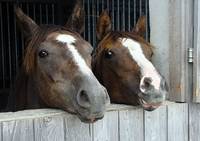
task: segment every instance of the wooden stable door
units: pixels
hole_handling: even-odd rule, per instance
[[[196,102],[200,103],[200,2],[199,0],[195,0],[194,3],[194,49],[193,53],[194,55],[193,72],[193,101]]]

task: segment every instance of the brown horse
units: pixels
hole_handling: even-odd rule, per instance
[[[31,18],[24,14],[20,8],[15,8],[16,16],[20,26],[27,40],[27,45],[26,52],[21,70],[18,76],[16,88],[16,93],[15,110],[18,110],[34,108],[41,108],[50,107],[59,108],[71,113],[75,114],[84,122],[93,122],[103,117],[106,106],[109,102],[109,97],[106,90],[98,81],[92,72],[91,67],[91,53],[93,49],[92,46],[79,35],[83,30],[82,29],[84,19],[82,8],[77,4],[74,9],[73,13],[69,20],[65,26],[47,25],[38,26]],[[70,24],[75,23],[77,24]]]
[[[149,111],[153,110],[159,106],[165,99],[166,94],[168,90],[166,82],[164,78],[159,73],[150,61],[152,54],[152,47],[149,42],[145,41],[145,39],[141,36],[144,34],[146,27],[145,16],[140,18],[132,32],[123,32],[111,31],[111,21],[107,11],[103,11],[98,20],[97,25],[97,36],[100,41],[96,50],[94,53],[92,63],[93,72],[101,83],[107,88],[111,101],[111,102],[135,105],[142,105],[144,109]]]

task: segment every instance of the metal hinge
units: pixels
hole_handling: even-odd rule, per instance
[[[193,48],[188,48],[187,54],[188,56],[188,63],[193,63],[193,56],[194,58]]]

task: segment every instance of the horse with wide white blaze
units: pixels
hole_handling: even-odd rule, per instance
[[[31,18],[24,14],[20,8],[16,8],[16,18],[27,40],[26,47],[26,51],[21,70],[18,75],[16,87],[15,106],[16,104],[15,110],[19,110],[37,108],[43,108],[48,107],[59,108],[76,115],[84,122],[93,122],[99,119],[103,118],[106,109],[106,105],[109,104],[109,97],[106,90],[98,81],[91,70],[91,53],[93,49],[92,46],[79,35],[84,30],[82,30],[84,14],[80,3],[77,3],[71,16],[65,26],[47,25],[37,25]],[[76,24],[71,24],[71,21],[75,22]]]
[[[97,36],[100,41],[94,53],[92,62],[92,66],[94,73],[100,82],[107,88],[111,101],[111,102],[135,105],[142,105],[145,110],[153,110],[160,106],[165,99],[166,95],[168,91],[168,87],[166,82],[163,76],[159,73],[150,60],[153,54],[153,48],[150,43],[146,41],[143,37],[146,27],[145,16],[142,16],[138,21],[135,27],[132,32],[115,31],[111,31],[111,21],[107,11],[103,11],[98,20],[97,25]]]

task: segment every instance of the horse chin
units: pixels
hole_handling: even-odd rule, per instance
[[[103,115],[98,117],[94,116],[88,117],[84,116],[76,110],[71,109],[67,108],[64,108],[63,110],[69,113],[77,116],[82,122],[87,123],[93,123],[97,121],[98,120],[102,119],[104,116]]]
[[[82,122],[87,123],[93,123],[103,118],[103,116],[101,117],[92,117],[88,118],[84,117],[79,114],[78,115],[79,118]]]
[[[140,98],[139,97],[139,101],[141,105],[144,109],[144,110],[148,111],[152,111],[158,108],[162,103],[163,102],[155,103],[147,103],[144,99]]]
[[[99,117],[101,118],[89,118],[91,119],[83,118],[79,118],[82,122],[87,123],[93,123],[103,118],[104,117]]]
[[[68,113],[75,115],[77,114],[77,112],[73,110],[68,108],[66,108],[62,109]]]

